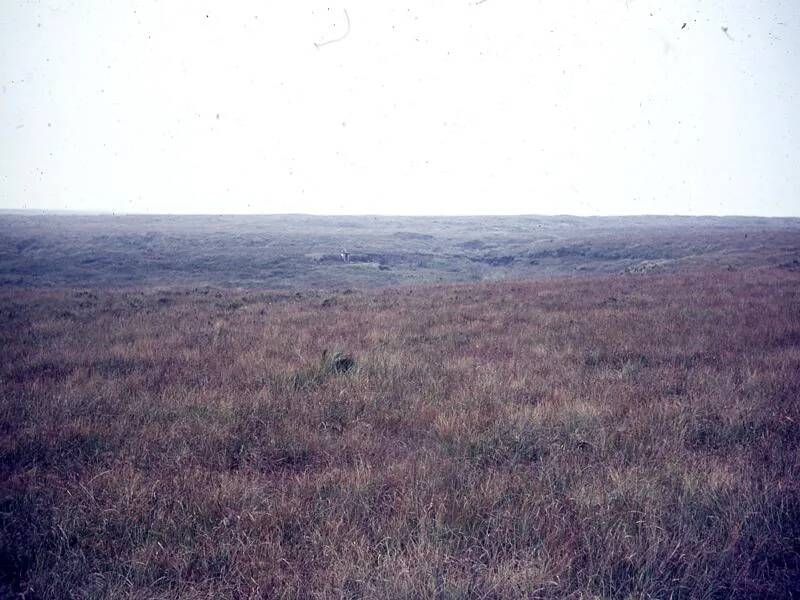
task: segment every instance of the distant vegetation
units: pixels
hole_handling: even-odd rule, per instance
[[[672,272],[701,268],[734,268],[788,264],[800,257],[800,219],[652,217],[601,218],[553,217],[320,217],[304,216],[218,217],[47,215],[0,212],[0,286],[214,286],[282,289],[340,289],[458,281],[490,281],[507,278],[537,278],[567,275]],[[339,254],[345,247],[350,253],[350,262],[344,265]]]
[[[33,221],[3,231],[2,275],[22,285],[89,282],[95,289],[2,287],[0,299],[0,596],[185,598],[788,598],[800,596],[800,276],[792,261],[797,255],[797,229],[749,222],[747,239],[737,221],[703,224],[700,232],[639,229],[569,236],[560,225],[537,241],[476,223],[455,235],[404,220],[381,227],[415,235],[370,238],[369,229],[345,244],[355,255],[402,256],[385,272],[303,258],[304,253],[332,254],[356,233],[326,237],[324,224],[303,239],[289,225],[240,230],[232,218],[202,224],[196,235],[164,221],[126,219],[63,225]],[[483,278],[492,273],[560,272],[551,263],[617,273],[644,260],[715,265],[715,271],[669,272],[671,262],[645,277],[628,275],[343,291],[247,291],[193,286],[202,281],[232,284],[318,283],[343,289],[353,282],[405,281],[411,259],[396,248],[396,239],[415,246],[424,275]],[[99,285],[143,282],[192,283],[190,287],[111,289]],[[504,256],[513,260],[495,265],[477,259]],[[464,261],[450,258],[460,243]]]

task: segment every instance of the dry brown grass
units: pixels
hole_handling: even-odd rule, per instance
[[[785,269],[402,289],[328,296],[206,290],[178,291],[4,291],[0,293],[0,457],[0,596],[27,593],[26,597],[531,598],[781,598],[800,596],[800,447],[800,274]],[[336,350],[356,359],[347,369],[334,367]]]

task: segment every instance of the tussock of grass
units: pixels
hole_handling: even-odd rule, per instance
[[[791,598],[800,595],[800,352],[793,342],[800,327],[800,275],[792,270],[742,270],[719,273],[400,289],[337,296],[336,306],[323,306],[318,297],[217,291],[0,291],[0,547],[0,596],[59,597],[494,598]]]
[[[323,352],[320,360],[317,364],[294,373],[289,376],[289,384],[294,390],[298,390],[318,385],[325,381],[328,377],[342,375],[351,371],[356,367],[356,362],[353,357],[340,351],[329,352],[326,348]]]

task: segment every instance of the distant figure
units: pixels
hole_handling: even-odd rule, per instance
[[[341,258],[343,262],[348,263],[349,261],[349,254],[346,249],[343,249],[340,254]]]

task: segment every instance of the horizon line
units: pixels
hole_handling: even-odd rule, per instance
[[[192,213],[106,211],[93,209],[4,208],[0,208],[0,214],[16,214],[66,216],[108,216],[131,217],[309,217],[332,218],[414,218],[421,219],[456,218],[567,218],[586,219],[599,218],[603,219],[614,218],[618,219],[639,218],[677,218],[700,219],[708,218],[727,219],[787,219],[800,220],[800,216],[786,215],[724,214],[677,214],[655,213],[619,214],[594,214],[586,215],[567,213],[471,213],[415,214],[349,213],[307,213],[303,212],[283,213],[250,213],[244,212],[216,213],[212,212]]]

